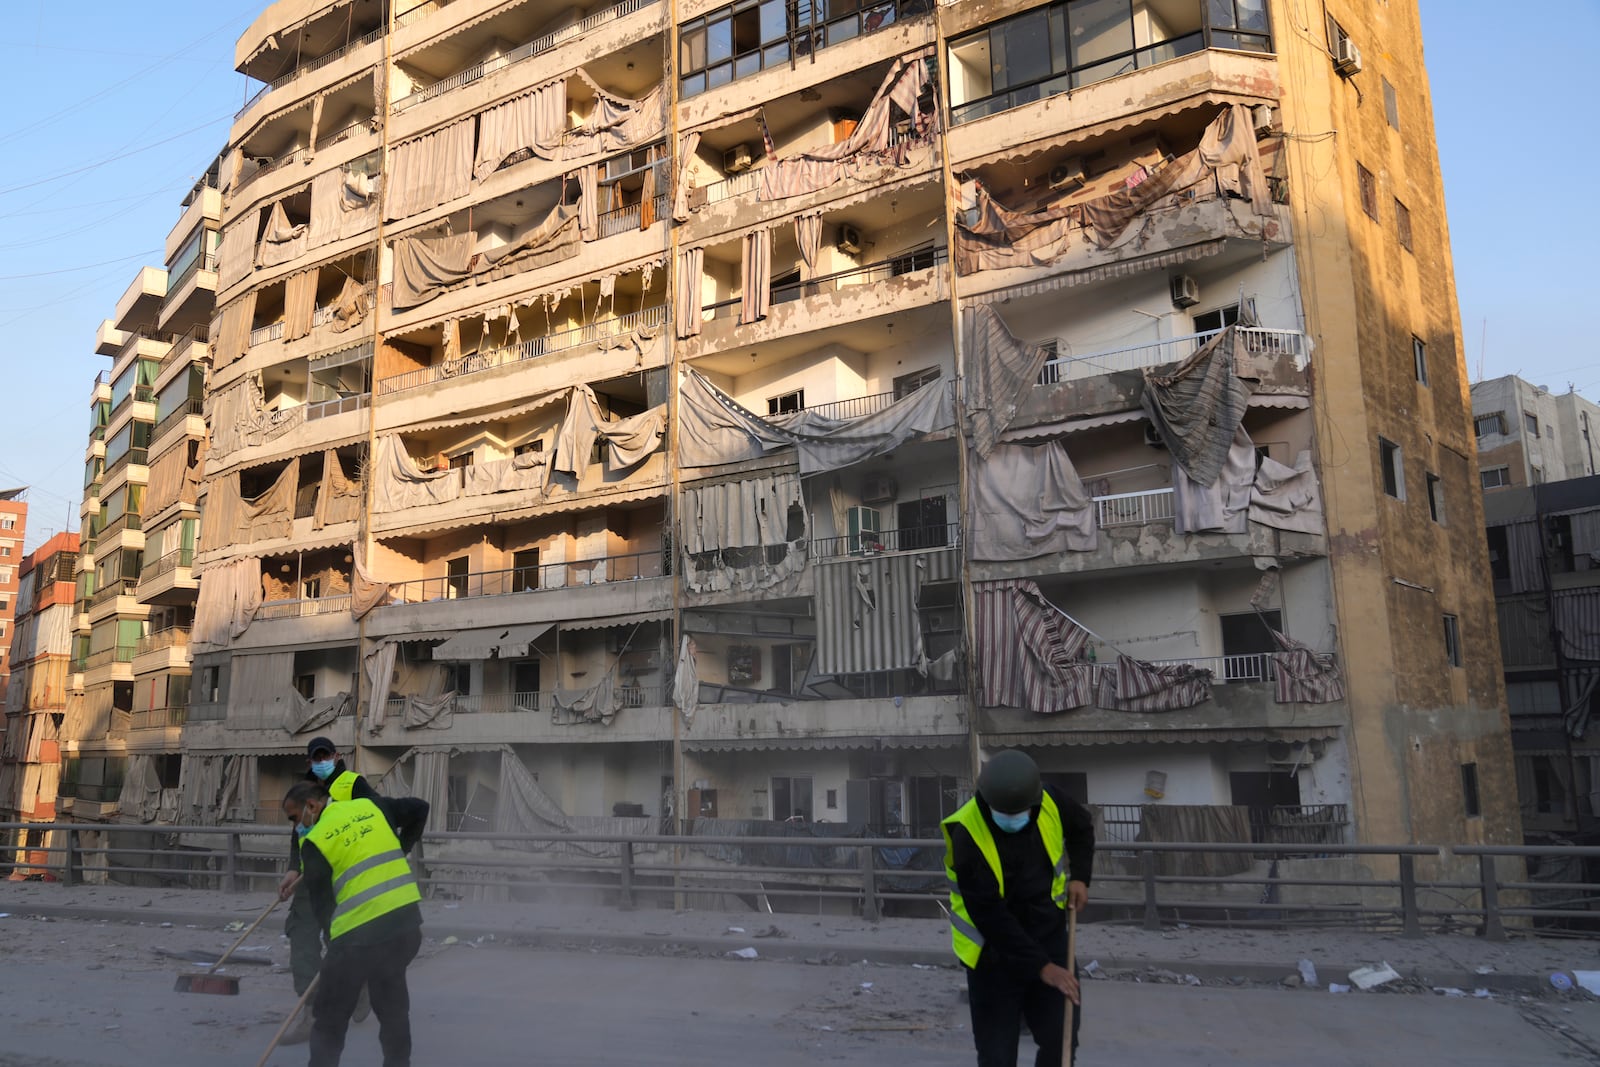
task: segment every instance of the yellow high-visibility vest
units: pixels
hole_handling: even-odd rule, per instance
[[[368,799],[356,799],[328,805],[304,841],[315,845],[332,868],[335,909],[330,929],[330,940],[334,940],[356,928],[421,899],[419,888],[398,840],[379,807]]]
[[[328,791],[331,798],[336,801],[347,801],[352,799],[354,785],[360,776],[355,773],[347,770],[335,776],[328,786]]]
[[[976,967],[986,940],[971,919],[960,891],[953,863],[950,829],[951,825],[959,825],[966,829],[993,871],[1002,897],[1006,894],[1004,876],[993,834],[974,797],[941,824],[946,844],[945,866],[948,883],[952,944],[955,954],[967,967]],[[1049,793],[1045,791],[1035,823],[1053,867],[1052,898],[1059,908],[1066,909],[1068,876],[1062,822],[1059,809]]]

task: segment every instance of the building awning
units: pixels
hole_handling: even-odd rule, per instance
[[[1079,432],[1139,421],[1148,418],[1142,408],[1102,415],[1058,421],[1003,431],[999,440],[1008,443],[1039,441]]]
[[[662,622],[670,619],[673,614],[669,611],[655,611],[618,615],[611,615],[586,619],[562,620],[559,627],[563,632],[628,627],[650,622]]]
[[[985,746],[993,747],[1092,745],[1192,743],[1285,742],[1291,743],[1333,739],[1338,736],[1338,728],[1334,726],[1228,728],[1168,729],[1151,728],[1122,730],[1064,730],[1018,733],[984,733],[981,738]]]
[[[697,739],[686,737],[682,740],[683,750],[703,752],[848,750],[960,748],[968,743],[967,734],[942,735],[746,738]]]
[[[503,659],[527,656],[530,645],[551,628],[552,623],[535,623],[525,625],[494,627],[460,631],[432,649],[432,657],[436,660],[486,660],[498,656]]]
[[[965,297],[961,300],[964,305],[1005,302],[1013,298],[1021,298],[1066,288],[1120,278],[1197,261],[1219,254],[1225,249],[1228,238],[1216,238],[1189,246],[1113,262],[1076,271],[1068,271],[1040,280],[1031,281]]]

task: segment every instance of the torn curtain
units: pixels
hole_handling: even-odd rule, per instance
[[[405,310],[431,300],[445,288],[469,276],[476,236],[471,231],[458,235],[402,238],[395,241],[393,247],[393,270],[394,276],[392,306],[397,311]]]
[[[1033,581],[973,582],[976,663],[980,707],[1016,707],[1040,714],[1051,714],[1086,706],[1093,699],[1095,666],[1081,659],[1090,635],[1049,603]]]
[[[385,221],[394,221],[455,200],[470,191],[474,158],[474,139],[476,120],[475,116],[465,118],[451,125],[397,145],[391,151],[389,167],[389,188],[384,204]]]
[[[457,469],[423,472],[417,467],[398,436],[392,434],[379,438],[377,455],[372,466],[374,484],[374,511],[391,512],[452,501],[460,496],[462,484],[461,472]]]
[[[746,234],[743,239],[741,265],[742,293],[740,309],[740,325],[750,325],[766,317],[771,304],[771,235],[768,229],[759,229]]]
[[[1189,664],[1156,665],[1120,654],[1114,666],[1106,666],[1100,670],[1096,705],[1104,709],[1139,712],[1170,711],[1192,707],[1211,699],[1212,672]]]
[[[972,465],[967,546],[970,559],[982,561],[1004,561],[1030,559],[1063,551],[1094,551],[1098,542],[1094,502],[1085,489],[1061,441],[1047,441],[1037,446],[1003,443],[995,445],[988,458]]]
[[[675,300],[676,336],[681,339],[697,336],[701,333],[702,319],[703,247],[684,250],[680,256],[680,267],[677,278]]]
[[[1250,390],[1235,372],[1236,362],[1237,326],[1229,326],[1166,375],[1145,370],[1141,404],[1170,453],[1193,482],[1205,488],[1214,484],[1224,468],[1248,403]]]
[[[307,699],[297,690],[290,690],[290,702],[285,711],[283,723],[284,729],[292,735],[329,726],[350,707],[350,693],[342,692],[323,698]]]
[[[901,553],[818,563],[815,569],[817,626],[816,669],[821,674],[850,674],[907,669],[926,670],[921,621],[917,606],[928,558],[922,553]]]
[[[988,303],[963,308],[964,355],[967,415],[973,448],[981,459],[988,456],[996,441],[1012,420],[1018,407],[1038,380],[1049,353],[1043,346],[1028,344],[1015,337],[995,310]]]
[[[1331,657],[1318,654],[1304,645],[1275,630],[1270,630],[1274,642],[1280,650],[1272,654],[1274,670],[1275,698],[1278,703],[1329,703],[1344,699],[1345,693],[1341,677]]]
[[[800,539],[791,543],[789,517],[793,509],[801,509],[800,537],[804,537],[804,505],[799,478],[790,472],[683,489],[681,500],[681,532],[685,564],[685,585],[692,593],[735,590],[752,593],[773,590],[806,568],[807,558]]]
[[[477,152],[473,167],[473,177],[481,183],[516,153],[527,149],[540,159],[553,160],[559,152],[567,117],[567,87],[565,78],[528,90],[514,98],[479,113]]]

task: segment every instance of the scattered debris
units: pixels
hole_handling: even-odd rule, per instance
[[[755,948],[749,947],[748,947],[727,952],[728,956],[736,957],[741,959],[752,960],[757,959],[759,954]]]
[[[1184,983],[1189,986],[1195,987],[1203,985],[1201,979],[1192,974],[1186,974],[1184,977]]]
[[[1467,995],[1464,990],[1453,987],[1433,987],[1433,991],[1448,998],[1465,998]]]
[[[1304,979],[1298,974],[1294,974],[1285,977],[1280,984],[1284,987],[1290,989],[1299,989],[1304,983]]]
[[[870,991],[873,987],[874,983],[870,982],[862,982],[860,985],[861,989]]]
[[[1478,975],[1485,975],[1494,973],[1495,969],[1492,965],[1484,964],[1475,968],[1475,973]]]
[[[1356,969],[1349,973],[1350,982],[1363,991],[1370,990],[1399,979],[1401,976],[1386,961],[1379,965],[1375,965]]]
[[[170,922],[163,922],[159,924],[161,928],[173,928],[174,924]]]
[[[742,934],[746,933],[745,928],[736,926],[729,926],[726,931],[727,933]]]
[[[1492,995],[1491,991],[1485,988],[1478,988],[1473,991],[1473,996],[1478,999],[1492,999]]]
[[[1342,984],[1330,982],[1327,987],[1329,993],[1336,994],[1344,994],[1350,992],[1351,986]]]
[[[1106,980],[1108,976],[1105,973],[1098,960],[1091,960],[1082,970],[1088,977],[1100,980]]]
[[[459,938],[453,935],[445,938],[442,942],[443,945],[453,945],[459,943]]]
[[[1573,975],[1577,985],[1589,993],[1600,996],[1600,971],[1586,970],[1574,970]]]
[[[244,929],[247,925],[242,921],[235,921],[226,924],[223,928],[224,931],[231,932],[237,932]]]
[[[1300,978],[1306,986],[1315,987],[1319,985],[1317,973],[1314,963],[1308,959],[1301,959],[1298,963],[1298,970]]]
[[[1573,981],[1568,975],[1562,972],[1553,972],[1550,976],[1550,983],[1557,991],[1564,992],[1570,991],[1573,987]]]

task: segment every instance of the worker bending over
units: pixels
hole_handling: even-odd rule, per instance
[[[980,771],[976,796],[943,821],[953,946],[966,971],[972,1026],[979,1067],[1016,1067],[1021,1023],[1025,1019],[1038,1049],[1035,1067],[1059,1067],[1067,997],[1081,1005],[1075,962],[1068,960],[1067,906],[1080,911],[1087,900],[1094,854],[1093,821],[1086,809],[1054,788],[1043,788],[1037,764],[1022,751],[998,752]],[[1080,1010],[1074,1012],[1072,1044],[1077,1049]]]
[[[409,1067],[411,1047],[406,969],[421,947],[420,890],[405,855],[422,836],[429,810],[427,802],[412,798],[354,799],[332,803],[319,783],[301,782],[292,787],[284,801],[284,810],[303,831],[300,847],[304,886],[315,918],[329,941],[313,1003],[314,1020],[310,1040],[310,1067],[336,1067],[340,1060],[349,1022],[363,986],[369,990],[372,1009],[378,1016],[384,1067]]]

